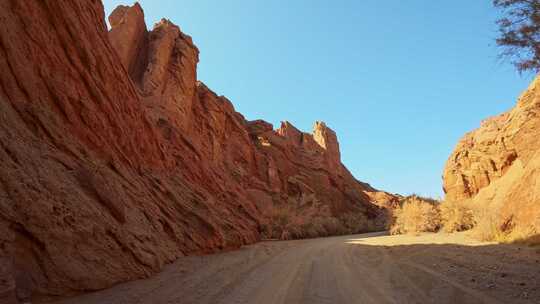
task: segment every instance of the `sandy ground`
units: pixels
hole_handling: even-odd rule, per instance
[[[475,242],[465,234],[425,234],[418,236],[386,236],[380,233],[367,234],[296,241],[274,242],[264,242],[236,251],[213,255],[183,258],[165,268],[163,272],[151,278],[122,284],[109,289],[57,302],[62,304],[145,303],[159,304],[164,303],[255,303],[259,304],[282,303],[471,303],[540,303],[540,249],[516,246]]]

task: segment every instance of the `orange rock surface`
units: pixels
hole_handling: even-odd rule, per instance
[[[519,226],[525,230],[534,225],[540,228],[540,78],[536,78],[521,96],[514,108],[507,112],[484,121],[480,128],[465,135],[458,144],[446,165],[443,176],[446,199],[454,201],[469,200],[474,204],[488,208],[492,214],[496,216],[498,221],[497,225],[505,225],[508,229]]]
[[[36,294],[61,295],[104,288],[119,282],[147,276],[160,270],[162,266],[183,255],[213,252],[255,242],[261,238],[261,224],[268,220],[268,213],[276,204],[292,206],[307,216],[336,216],[345,212],[361,213],[370,218],[379,217],[395,197],[356,180],[342,164],[336,134],[322,122],[316,122],[313,134],[303,133],[286,121],[277,131],[265,121],[246,121],[227,98],[218,96],[197,79],[198,50],[187,35],[168,20],[161,20],[149,31],[140,5],[118,7],[110,16],[111,31],[107,30],[101,1],[91,0],[72,1],[43,0],[39,1],[0,1],[0,154],[0,300],[10,301],[24,300]]]

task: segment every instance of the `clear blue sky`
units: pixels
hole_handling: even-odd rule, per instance
[[[165,17],[178,24],[183,31],[191,36],[200,50],[199,78],[218,94],[227,96],[247,119],[264,119],[279,127],[280,120],[288,120],[304,131],[311,131],[314,120],[323,120],[338,133],[343,162],[357,178],[381,189],[402,194],[416,193],[442,197],[441,176],[445,162],[460,137],[478,126],[483,119],[511,108],[517,97],[527,86],[532,76],[521,76],[508,64],[500,62],[497,58],[498,51],[494,43],[497,13],[487,0],[434,1],[430,0],[392,1],[368,0],[356,1],[348,0],[332,1],[312,0],[276,1],[141,0],[148,26]],[[107,15],[117,4],[133,4],[125,1],[104,0]]]

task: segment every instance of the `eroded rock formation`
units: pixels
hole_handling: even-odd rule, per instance
[[[480,128],[465,135],[458,144],[446,165],[443,176],[446,199],[451,200],[471,200],[473,204],[482,205],[492,210],[493,214],[497,216],[500,225],[504,225],[509,228],[519,225],[532,225],[536,223],[540,227],[540,81],[538,77],[521,96],[513,109],[498,116],[485,120]]]
[[[292,206],[300,216],[338,216],[345,213],[363,214],[369,219],[380,217],[384,207],[396,200],[394,196],[357,181],[341,163],[336,134],[322,122],[315,123],[313,134],[303,133],[286,121],[278,130],[265,121],[246,121],[227,98],[217,95],[197,80],[198,51],[189,37],[168,20],[160,20],[151,31],[146,28],[143,12],[139,5],[118,7],[110,16],[111,31],[107,30],[100,0],[0,1],[0,166],[0,299],[8,301],[25,300],[36,294],[61,295],[104,288],[119,282],[148,276],[182,255],[212,252],[255,242],[261,238],[261,226],[274,206]]]

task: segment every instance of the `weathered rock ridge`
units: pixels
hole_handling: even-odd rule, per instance
[[[447,200],[455,201],[464,200],[471,200],[473,204],[482,205],[494,210],[500,225],[510,228],[517,226],[540,226],[540,78],[536,78],[529,87],[520,97],[516,105],[512,110],[492,118],[483,121],[480,128],[465,135],[460,141],[447,162],[443,175],[444,189]]]
[[[139,5],[118,7],[110,16],[111,31],[107,30],[100,0],[0,1],[0,173],[0,302],[25,300],[36,294],[61,295],[104,288],[120,282],[150,275],[182,255],[212,252],[255,242],[261,238],[262,227],[268,220],[272,209],[286,205],[308,221],[312,216],[333,217],[350,213],[363,214],[370,220],[384,216],[384,206],[393,203],[395,197],[356,180],[342,164],[336,134],[322,122],[316,123],[312,134],[303,133],[286,121],[276,130],[267,122],[246,120],[225,97],[217,95],[197,80],[198,50],[187,35],[168,20],[161,20],[151,31],[146,28],[143,12]]]

